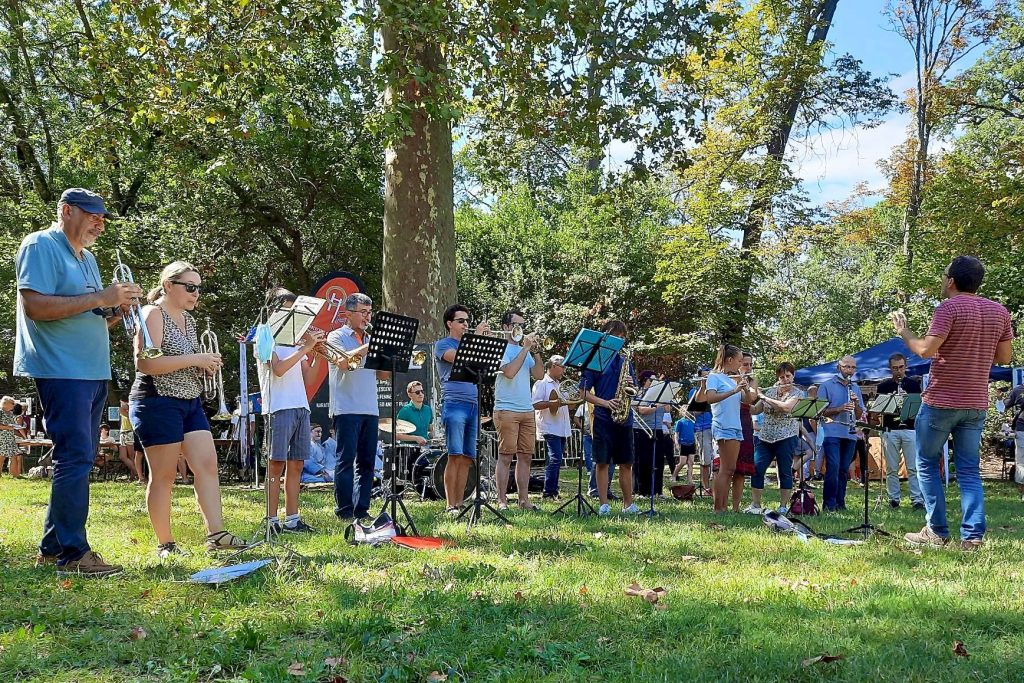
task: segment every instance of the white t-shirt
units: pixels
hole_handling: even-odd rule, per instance
[[[561,406],[558,410],[556,415],[552,415],[549,409],[535,411],[536,422],[538,434],[568,437],[571,433],[570,417],[567,406]],[[534,403],[550,400],[551,391],[557,391],[558,383],[545,373],[544,378],[536,382],[533,389],[532,399]]]
[[[266,414],[292,408],[299,408],[310,409],[303,380],[301,367],[302,362],[298,361],[282,376],[278,377],[273,373],[270,362],[258,364],[258,375],[262,398],[262,413]],[[281,361],[286,360],[296,353],[301,352],[301,347],[275,345],[274,352]]]

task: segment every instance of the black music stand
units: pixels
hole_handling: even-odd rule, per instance
[[[803,398],[799,400],[792,410],[785,417],[799,420],[808,419],[817,420],[821,412],[828,407],[829,401],[822,399]],[[801,461],[799,469],[800,474],[799,483],[794,491],[805,491],[809,490],[804,474],[804,463]]]
[[[418,531],[401,495],[397,490],[397,415],[395,379],[398,372],[408,372],[419,323],[418,319],[384,311],[378,311],[372,318],[372,329],[364,365],[365,369],[390,371],[391,392],[391,455],[392,461],[390,490],[384,500],[381,512],[386,512],[390,503],[390,515],[402,535],[418,536]],[[408,524],[404,529],[399,523],[398,512],[399,508]]]
[[[857,526],[847,529],[845,533],[860,533],[867,537],[873,533],[883,536],[891,536],[891,534],[871,524],[869,517],[869,492],[870,476],[867,463],[867,455],[868,449],[866,446],[860,460],[860,466],[863,480],[864,490],[863,523]],[[894,394],[877,395],[868,409],[868,413],[876,413],[883,416],[880,427],[867,423],[859,422],[855,425],[880,434],[889,431],[884,425],[884,415],[896,415],[900,413],[901,406],[899,401]]]
[[[563,366],[579,370],[582,375],[587,369],[599,373],[603,372],[615,357],[624,344],[624,340],[618,337],[588,329],[583,329],[578,334],[566,355]],[[597,513],[582,493],[582,488],[584,459],[582,454],[577,464],[578,481],[576,494],[554,510],[551,514],[566,514],[569,506],[575,504],[577,516],[582,517]],[[586,420],[586,410],[584,410],[584,420]]]
[[[482,403],[479,389],[479,385],[498,371],[508,343],[504,339],[491,336],[469,333],[462,337],[457,348],[449,381],[462,381],[477,385],[478,417],[481,410]],[[478,448],[478,460],[475,475],[475,489],[473,501],[465,504],[456,519],[461,519],[468,511],[467,534],[475,522],[482,518],[482,510],[487,509],[506,524],[510,524],[509,520],[483,498],[480,482],[480,460],[482,453]]]
[[[289,309],[279,308],[272,312],[268,311],[268,323],[274,336],[275,344],[296,346],[312,323],[314,319],[326,302],[312,297],[298,297]],[[285,551],[287,557],[293,557],[303,561],[309,559],[278,539],[278,533],[273,529],[269,515],[265,516],[253,538],[258,540],[228,556],[226,562],[262,546],[268,547],[271,551],[278,549]],[[270,459],[269,450],[272,444],[273,422],[273,413],[267,412],[265,418],[265,429],[264,442]],[[267,512],[269,497],[269,463],[264,485],[264,512]],[[247,405],[245,410],[240,409],[240,434],[242,429],[243,420],[247,420]],[[244,343],[240,343],[241,357],[240,362],[244,362]],[[249,397],[244,395],[243,400],[247,403]],[[257,475],[256,480],[258,484],[258,465],[256,465]],[[266,391],[270,399],[270,386]],[[256,454],[254,461],[259,460]],[[257,358],[257,362],[263,362]],[[243,373],[247,377],[247,371]]]
[[[667,381],[659,380],[660,387],[657,382],[653,384],[644,397],[634,402],[650,406],[666,405],[671,406],[675,402],[674,398],[678,387]],[[651,475],[649,493],[649,509],[639,514],[652,519],[658,514],[654,506],[658,436],[661,428],[659,423],[652,430],[651,443]],[[634,420],[642,418],[637,411],[633,416]]]

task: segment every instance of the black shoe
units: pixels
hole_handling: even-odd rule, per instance
[[[922,502],[915,502],[913,503],[912,504],[912,510],[917,511],[925,510],[925,504]]]
[[[608,493],[608,499],[614,501],[619,501],[620,497],[612,493]]]
[[[315,533],[315,529],[310,526],[300,519],[292,526],[290,526],[286,523],[282,528],[285,533]]]
[[[543,494],[542,500],[547,501],[555,501],[559,500],[559,494]]]
[[[900,506],[900,500],[890,499],[889,504],[890,507],[894,509],[898,509]]]

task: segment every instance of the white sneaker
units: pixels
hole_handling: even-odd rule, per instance
[[[632,503],[629,507],[622,509],[622,514],[627,515],[634,515],[639,514],[639,509],[635,503]]]
[[[763,515],[763,508],[751,504],[742,510],[742,513],[746,514],[757,515]]]
[[[780,505],[779,509],[778,507],[778,512],[780,515],[784,515],[788,514],[788,507],[784,505]]]
[[[598,516],[608,516],[610,513],[610,506],[608,503],[600,505],[598,512]]]

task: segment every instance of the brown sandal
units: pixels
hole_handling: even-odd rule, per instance
[[[220,531],[208,535],[205,542],[206,550],[211,552],[225,550],[240,550],[248,547],[248,543],[243,539],[236,536],[227,531]]]

